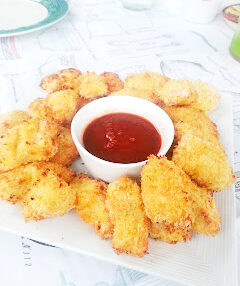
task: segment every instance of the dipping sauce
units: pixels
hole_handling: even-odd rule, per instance
[[[151,153],[156,155],[159,151],[161,146],[161,136],[151,122],[141,117],[133,114],[123,113],[114,113],[110,114],[107,114],[92,121],[86,128],[83,135],[83,143],[86,150],[97,157],[110,162],[127,164],[128,163],[134,163],[144,161]]]

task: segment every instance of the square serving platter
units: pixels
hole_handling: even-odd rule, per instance
[[[79,218],[74,210],[61,217],[49,218],[38,222],[30,221],[26,223],[17,205],[12,205],[0,200],[0,230],[7,231],[49,244],[88,255],[143,272],[178,282],[188,285],[211,286],[215,285],[220,286],[233,286],[237,285],[237,266],[236,223],[234,185],[220,193],[215,194],[216,202],[222,218],[221,229],[220,233],[214,238],[193,234],[192,240],[186,243],[182,242],[175,245],[171,245],[161,241],[156,241],[149,238],[149,253],[142,258],[133,257],[129,255],[123,254],[119,255],[115,254],[111,246],[111,239],[107,240],[103,240],[95,234],[93,227],[85,223]],[[222,94],[220,104],[216,110],[211,113],[210,117],[217,125],[220,134],[220,138],[224,146],[230,162],[233,164],[233,155],[234,151],[233,144],[232,98],[227,94]],[[34,98],[31,96],[25,98],[16,106],[12,109],[26,109],[30,102]],[[79,158],[72,166],[75,170],[86,172],[85,167]]]

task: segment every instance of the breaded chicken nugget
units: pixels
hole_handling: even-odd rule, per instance
[[[153,223],[158,224],[159,225],[153,225],[150,235],[155,238],[160,238],[170,243],[175,243],[182,240],[186,241],[191,239],[191,234],[192,224],[194,220],[194,214],[192,208],[192,201],[191,194],[195,189],[189,177],[171,161],[164,157],[159,158],[153,155],[151,155],[148,162],[142,167],[141,177],[142,197],[147,215]]]
[[[174,106],[170,107],[164,107],[164,109],[170,117],[172,120],[175,126],[178,122],[185,123],[185,129],[193,128],[195,130],[194,133],[197,132],[198,134],[202,134],[203,135],[199,137],[203,137],[207,134],[213,134],[211,135],[217,138],[219,137],[219,136],[216,125],[210,119],[205,113],[199,110],[193,108],[187,107],[177,107]],[[178,139],[180,139],[184,132],[179,128],[178,133],[177,132]]]
[[[44,164],[39,163],[31,166],[32,168],[32,182],[31,187],[22,197],[19,202],[24,216],[26,221],[31,220],[29,219],[38,220],[43,219],[49,217],[60,215],[61,216],[73,208],[74,208],[76,200],[76,192],[70,187],[68,182],[63,179],[69,174],[71,178],[72,171],[70,171],[62,166],[55,165],[55,169],[53,163],[42,163]],[[60,168],[65,174],[64,175],[56,173],[57,169],[59,171]],[[25,170],[26,172],[31,170]]]
[[[175,244],[181,240],[186,241],[191,240],[191,234],[190,230],[191,224],[189,224],[189,227],[183,226],[177,226],[177,228],[174,224],[170,224],[165,221],[163,221],[159,223],[152,223],[150,231],[150,237],[156,239],[160,239],[171,244]]]
[[[153,94],[151,93],[149,93],[149,91],[133,89],[125,88],[118,91],[111,94],[111,95],[116,96],[130,96],[137,97],[148,100],[154,102],[155,98]]]
[[[76,159],[79,155],[79,154],[74,143],[72,138],[70,129],[65,127],[59,126],[59,130],[57,136],[56,143],[58,147],[58,151],[57,152],[50,160],[52,162],[60,164],[67,166],[71,165],[71,164],[75,158]]]
[[[125,81],[124,87],[128,89],[134,89],[141,90],[154,95],[154,101],[157,102],[160,100],[160,94],[163,87],[168,80],[168,78],[155,72],[146,71],[146,72],[139,73],[133,74],[127,77]]]
[[[112,245],[115,250],[117,254],[124,252],[142,257],[146,252],[147,254],[148,244],[149,222],[145,213],[144,208],[142,201],[141,195],[141,191],[139,187],[136,182],[126,177],[122,176],[116,181],[108,185],[106,205],[109,211],[111,220],[114,226],[114,229]]]
[[[105,82],[105,80],[103,76],[98,75],[93,72],[87,72],[81,76],[81,82],[79,92],[80,90],[80,96],[87,99],[91,99],[92,100],[106,95],[109,93],[108,90],[108,86]]]
[[[122,89],[123,89],[124,85],[122,81],[121,81],[119,77],[116,73],[109,72],[105,72],[100,75],[104,78],[104,80],[108,87],[108,93],[110,93],[118,91]]]
[[[14,204],[24,197],[27,192],[31,190],[31,188],[39,182],[39,177],[45,177],[50,170],[55,176],[59,178],[59,180],[63,180],[68,183],[73,179],[74,175],[74,171],[65,167],[61,165],[56,164],[47,162],[40,162],[38,163],[31,163],[14,169],[6,172],[0,173],[0,198]],[[47,189],[46,192],[47,195]]]
[[[0,135],[4,135],[7,131],[13,127],[22,123],[27,120],[28,120],[29,117],[27,113],[28,112],[15,110],[7,113],[1,116],[0,117]]]
[[[196,127],[185,122],[176,122],[178,123],[174,124],[175,130],[175,137],[177,142],[179,142],[184,135],[189,133],[197,137],[199,137],[205,140],[213,143],[217,145],[221,148],[223,149],[223,148],[215,132],[212,132],[212,128],[208,129],[209,128],[201,129]]]
[[[47,100],[46,98],[37,98],[29,105],[28,109],[28,113],[31,117],[35,118],[40,118],[45,119],[51,121],[55,121],[54,116],[52,110],[48,105]]]
[[[223,149],[217,145],[213,143],[203,139],[195,136],[191,134],[186,134],[181,140],[176,147],[173,152],[172,160],[181,168],[200,186],[205,187],[211,189],[215,191],[219,191],[224,189],[230,186],[235,180],[231,166],[229,165],[227,157]]]
[[[58,149],[56,142],[57,133],[58,129],[54,123],[44,120],[40,120],[36,118],[30,118],[22,123],[11,128],[5,134],[0,136],[0,171],[5,171],[19,166],[27,163],[36,161],[47,160],[55,155]]]
[[[213,192],[209,190],[197,187],[196,192],[192,193],[194,203],[193,206],[194,211],[195,215],[195,219],[193,225],[193,230],[199,234],[209,235],[214,236],[220,231],[220,228],[221,218],[213,197]]]
[[[48,93],[52,93],[58,91],[67,89],[71,89],[78,90],[79,88],[80,83],[81,79],[81,73],[80,71],[76,69],[71,68],[69,69],[60,70],[57,74],[52,74],[43,78],[40,85],[43,89],[45,89]]]
[[[76,210],[79,216],[86,222],[94,226],[96,233],[101,236],[102,240],[107,238],[112,237],[113,230],[113,226],[111,222],[109,217],[109,213],[105,205],[106,196],[107,184],[102,181],[98,180],[94,180],[90,178],[84,174],[79,174],[71,183],[71,188],[76,192],[77,196],[76,203]]]
[[[187,80],[180,80],[170,79],[170,80],[166,82],[160,91],[160,97],[163,102],[168,106],[179,105],[188,105],[196,101],[197,95],[197,94],[191,82]]]
[[[218,92],[213,86],[208,83],[203,82],[199,80],[195,81],[192,82],[192,83],[197,93],[197,99],[196,101],[192,103],[192,107],[193,107],[200,110],[208,112],[214,109],[218,106],[220,100],[220,96]]]
[[[55,121],[62,125],[68,125],[71,123],[72,119],[78,110],[79,108],[80,101],[79,96],[76,92],[76,91],[70,89],[66,89],[49,94],[47,98],[47,104],[48,106],[51,110],[54,117]]]

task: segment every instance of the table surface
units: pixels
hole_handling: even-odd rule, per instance
[[[231,94],[233,102],[233,117],[235,150],[234,157],[235,161],[234,168],[235,174],[240,177],[240,66],[229,54],[229,47],[233,32],[225,23],[219,15],[213,23],[205,25],[199,25],[186,22],[178,15],[171,15],[158,3],[154,9],[141,12],[135,12],[124,9],[119,1],[98,0],[92,1],[69,0],[70,12],[64,20],[50,28],[27,35],[0,39],[0,84],[1,88],[0,113],[9,111],[26,96],[32,97],[31,91],[35,90],[43,76],[63,68],[72,67],[96,72],[111,71],[119,73],[124,76],[137,71],[151,70],[163,73],[168,76],[181,79],[200,79],[212,83],[221,92]],[[148,285],[177,286],[178,284],[105,262],[65,250],[40,244],[23,237],[1,232],[0,237],[0,284],[9,286],[14,285],[18,282],[18,286],[24,285],[95,286],[142,286]],[[237,217],[240,216],[240,178],[236,186]],[[238,236],[240,241],[240,218],[236,220],[239,227]]]

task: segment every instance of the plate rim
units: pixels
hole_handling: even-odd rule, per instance
[[[68,3],[64,0],[55,0],[54,3],[50,0],[28,0],[26,1],[33,2],[34,2],[43,6],[47,10],[48,14],[43,20],[34,24],[14,29],[4,30],[0,30],[0,38],[21,35],[37,31],[48,27],[60,21],[67,15],[69,11],[69,7]],[[59,15],[56,14],[59,6],[62,10]]]

